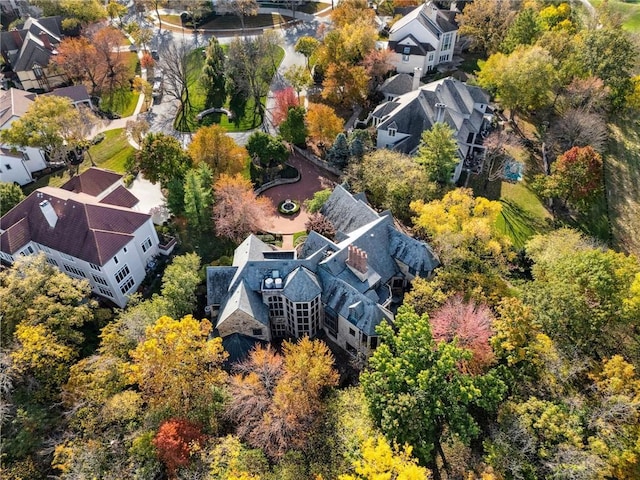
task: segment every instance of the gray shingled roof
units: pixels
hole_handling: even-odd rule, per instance
[[[289,274],[286,279],[283,290],[283,294],[292,302],[309,302],[322,293],[322,291],[315,274],[303,267],[299,267]]]
[[[247,287],[246,283],[241,281],[226,301],[224,307],[220,313],[217,324],[217,328],[235,312],[239,310],[244,312],[256,319],[259,322],[268,327],[269,323],[268,307],[262,303],[260,296],[255,292]]]
[[[223,338],[222,342],[224,349],[229,355],[224,364],[229,366],[242,361],[246,359],[251,351],[259,345],[266,346],[268,342],[252,337],[239,333],[234,333]]]
[[[414,76],[406,73],[400,73],[388,78],[378,89],[381,92],[386,95],[401,95],[412,91]]]
[[[239,267],[227,266],[212,267],[210,266],[206,268],[207,282],[207,305],[220,305],[227,295],[232,280],[238,268]]]
[[[50,92],[43,94],[45,96],[55,96],[64,97],[69,99],[73,102],[86,101],[90,101],[90,97],[86,88],[84,85],[75,85],[66,87],[57,88]]]
[[[334,190],[323,206],[320,211],[333,225],[336,230],[347,234],[377,219],[378,215],[370,206],[363,202],[355,199],[344,187],[338,185]]]
[[[251,234],[238,246],[234,252],[234,257],[233,266],[239,266],[249,261],[264,260],[263,252],[268,251],[277,251],[277,248],[262,241],[257,237],[255,235]]]
[[[439,265],[439,261],[430,247],[426,244],[401,233],[394,228],[389,227],[390,243],[389,253],[394,258],[414,269],[418,275],[425,276]]]

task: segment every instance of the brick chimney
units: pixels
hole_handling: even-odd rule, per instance
[[[359,248],[353,245],[348,245],[348,252],[347,265],[358,272],[362,274],[366,273],[368,269],[367,262],[367,253]]]
[[[43,43],[45,48],[51,51],[53,48],[50,42],[48,35],[43,31],[41,31],[39,35],[40,39]]]

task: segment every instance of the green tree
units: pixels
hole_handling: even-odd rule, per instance
[[[295,145],[300,146],[305,145],[308,133],[305,121],[306,111],[304,107],[300,106],[297,107],[289,108],[287,112],[287,116],[284,121],[280,124],[279,129],[280,134],[284,140]]]
[[[304,205],[309,213],[315,213],[319,212],[322,207],[326,202],[331,195],[332,191],[331,189],[324,189],[314,193],[313,198],[305,200]]]
[[[51,95],[52,96],[38,96],[28,108],[24,115],[13,122],[9,128],[0,132],[0,138],[3,142],[11,145],[36,147],[47,151],[53,161],[67,161],[67,152],[79,146],[86,137],[92,126],[93,116],[74,107],[68,98]]]
[[[11,267],[0,272],[0,298],[2,298],[2,344],[8,345],[18,325],[33,326],[44,325],[61,343],[78,348],[83,343],[84,339],[81,329],[85,324],[92,321],[95,304],[87,301],[91,293],[88,281],[73,279],[47,263],[45,255],[20,256]]]
[[[441,185],[446,185],[450,183],[454,171],[460,159],[457,153],[458,148],[457,143],[454,137],[454,131],[447,124],[438,122],[433,125],[431,129],[422,132],[418,153],[417,160],[425,169],[430,180]]]
[[[635,65],[635,59],[637,55],[637,49],[627,31],[621,28],[601,28],[590,30],[586,32],[583,45],[579,55],[580,61],[587,74],[601,78],[611,91],[612,104],[617,107],[623,106],[627,96],[632,90],[631,74]]]
[[[178,317],[190,314],[195,310],[197,303],[196,292],[196,288],[201,282],[200,273],[201,259],[197,254],[189,253],[174,258],[173,262],[166,268],[163,278],[161,292],[162,297],[169,306],[169,312]]]
[[[254,132],[249,138],[246,145],[247,150],[252,158],[256,158],[263,167],[271,168],[281,166],[287,159],[290,153],[280,137],[274,137],[263,132]]]
[[[508,30],[505,38],[502,43],[500,48],[502,52],[508,54],[512,52],[520,45],[533,45],[542,32],[538,19],[538,14],[533,8],[525,8],[518,13]]]
[[[185,214],[190,228],[196,231],[209,230],[212,228],[211,215],[211,209],[213,202],[212,193],[213,195],[212,186],[213,182],[211,169],[204,162],[196,169],[192,169],[188,171],[185,177],[184,196],[184,204]]]
[[[293,88],[296,92],[299,101],[300,99],[300,92],[310,87],[313,83],[313,79],[308,69],[299,65],[292,65],[286,69],[283,75],[285,79]]]
[[[403,220],[410,220],[410,213],[407,207],[413,201],[431,199],[436,187],[429,179],[424,169],[413,158],[398,152],[382,149],[366,155],[360,163],[352,162],[347,171],[348,181],[356,191],[366,191],[369,199],[373,205],[385,209],[390,209],[394,216]]]
[[[146,329],[145,339],[131,353],[130,380],[138,385],[144,399],[152,408],[161,410],[173,415],[180,415],[209,426],[209,430],[215,430],[217,419],[215,413],[221,402],[221,389],[226,377],[221,367],[227,356],[220,338],[209,339],[211,324],[206,320],[198,321],[189,315],[178,321],[168,317],[162,317]]]
[[[350,151],[349,146],[346,135],[342,132],[337,135],[335,140],[333,144],[327,152],[327,159],[333,164],[337,167],[341,169],[345,168],[349,162],[350,156]]]
[[[224,69],[224,65],[225,59],[224,52],[216,37],[212,36],[205,51],[205,59],[200,80],[206,92],[207,97],[206,102],[206,107],[223,107],[227,96],[226,87],[226,81]]]
[[[583,245],[579,240],[579,235],[569,230],[561,230],[545,235],[538,235],[526,244],[526,253],[534,262],[532,270],[534,280],[524,292],[524,299],[533,309],[545,332],[565,352],[578,351],[582,355],[599,360],[622,351],[631,358],[639,358],[634,344],[637,340],[637,333],[633,333],[635,312],[631,309],[629,300],[634,296],[632,288],[640,267],[635,257],[616,252]],[[575,246],[573,250],[566,250],[571,245]]]
[[[0,182],[0,217],[2,216],[23,200],[24,200],[25,196],[20,186],[14,183]]]
[[[370,369],[361,375],[361,380],[373,419],[389,440],[397,443],[410,445],[421,464],[430,466],[435,478],[439,478],[436,455],[441,458],[445,470],[450,469],[442,447],[443,435],[457,436],[465,444],[479,435],[480,428],[473,414],[494,411],[506,391],[504,383],[491,372],[479,377],[463,373],[458,368],[459,362],[470,358],[470,354],[451,343],[443,342],[436,344],[432,337],[429,321],[426,316],[419,316],[409,307],[404,306],[399,309],[393,327],[384,321],[377,329],[381,343],[370,359]]]
[[[320,45],[319,41],[313,37],[307,36],[302,36],[297,40],[295,47],[295,51],[300,54],[304,55],[306,62],[307,69],[310,69],[310,65],[309,62],[310,58],[316,51]]]
[[[118,19],[122,27],[122,17],[126,14],[128,10],[126,6],[121,4],[114,0],[110,0],[106,8],[107,13],[112,20]]]
[[[558,85],[556,69],[556,62],[546,50],[538,46],[519,46],[509,55],[498,53],[491,56],[487,61],[482,63],[478,75],[478,83],[483,87],[495,92],[503,106],[511,110],[511,120],[515,117],[516,112],[523,113],[541,108],[550,104],[552,100],[552,92]]]
[[[159,183],[164,187],[174,178],[178,178],[183,179],[191,164],[191,159],[185,154],[179,141],[174,137],[161,133],[150,133],[144,140],[140,150],[136,152],[136,160],[138,168],[148,180],[154,183]]]

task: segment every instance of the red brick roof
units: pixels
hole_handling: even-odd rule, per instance
[[[31,240],[50,248],[98,265],[103,265],[132,240],[136,230],[150,219],[150,215],[136,212],[126,208],[98,203],[95,199],[82,194],[77,194],[51,187],[45,187],[35,191],[0,219],[0,250],[12,255]],[[55,227],[50,227],[41,210],[40,203],[45,200],[49,201],[58,217]]]
[[[60,188],[77,193],[83,193],[94,196],[98,196],[107,189],[120,180],[123,176],[111,171],[92,167],[81,174],[72,178]]]

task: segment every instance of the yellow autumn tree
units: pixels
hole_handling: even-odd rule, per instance
[[[198,129],[187,149],[188,153],[196,166],[200,163],[205,163],[211,167],[213,174],[213,179],[216,179],[223,173],[230,175],[234,175],[241,172],[244,168],[248,160],[249,156],[245,148],[239,145],[230,137],[226,133],[225,129],[216,124]]]
[[[382,480],[386,479],[405,480],[427,480],[430,476],[430,472],[425,468],[418,465],[416,459],[412,457],[412,448],[406,444],[403,448],[391,447],[384,437],[379,434],[372,438],[367,439],[362,447],[362,459],[353,463],[355,474],[340,475],[339,480]]]
[[[344,130],[344,122],[335,112],[331,107],[323,104],[310,104],[308,108],[306,119],[309,136],[313,141],[327,146],[332,144],[336,136]]]
[[[208,320],[199,321],[188,315],[179,320],[164,316],[147,328],[145,338],[130,354],[133,360],[129,367],[130,380],[138,385],[144,398],[152,408],[161,408],[175,416],[182,415],[192,420],[210,423],[211,428],[215,428],[215,412],[220,403],[220,388],[225,381],[226,375],[221,367],[227,356],[220,338],[208,339],[212,326]]]

